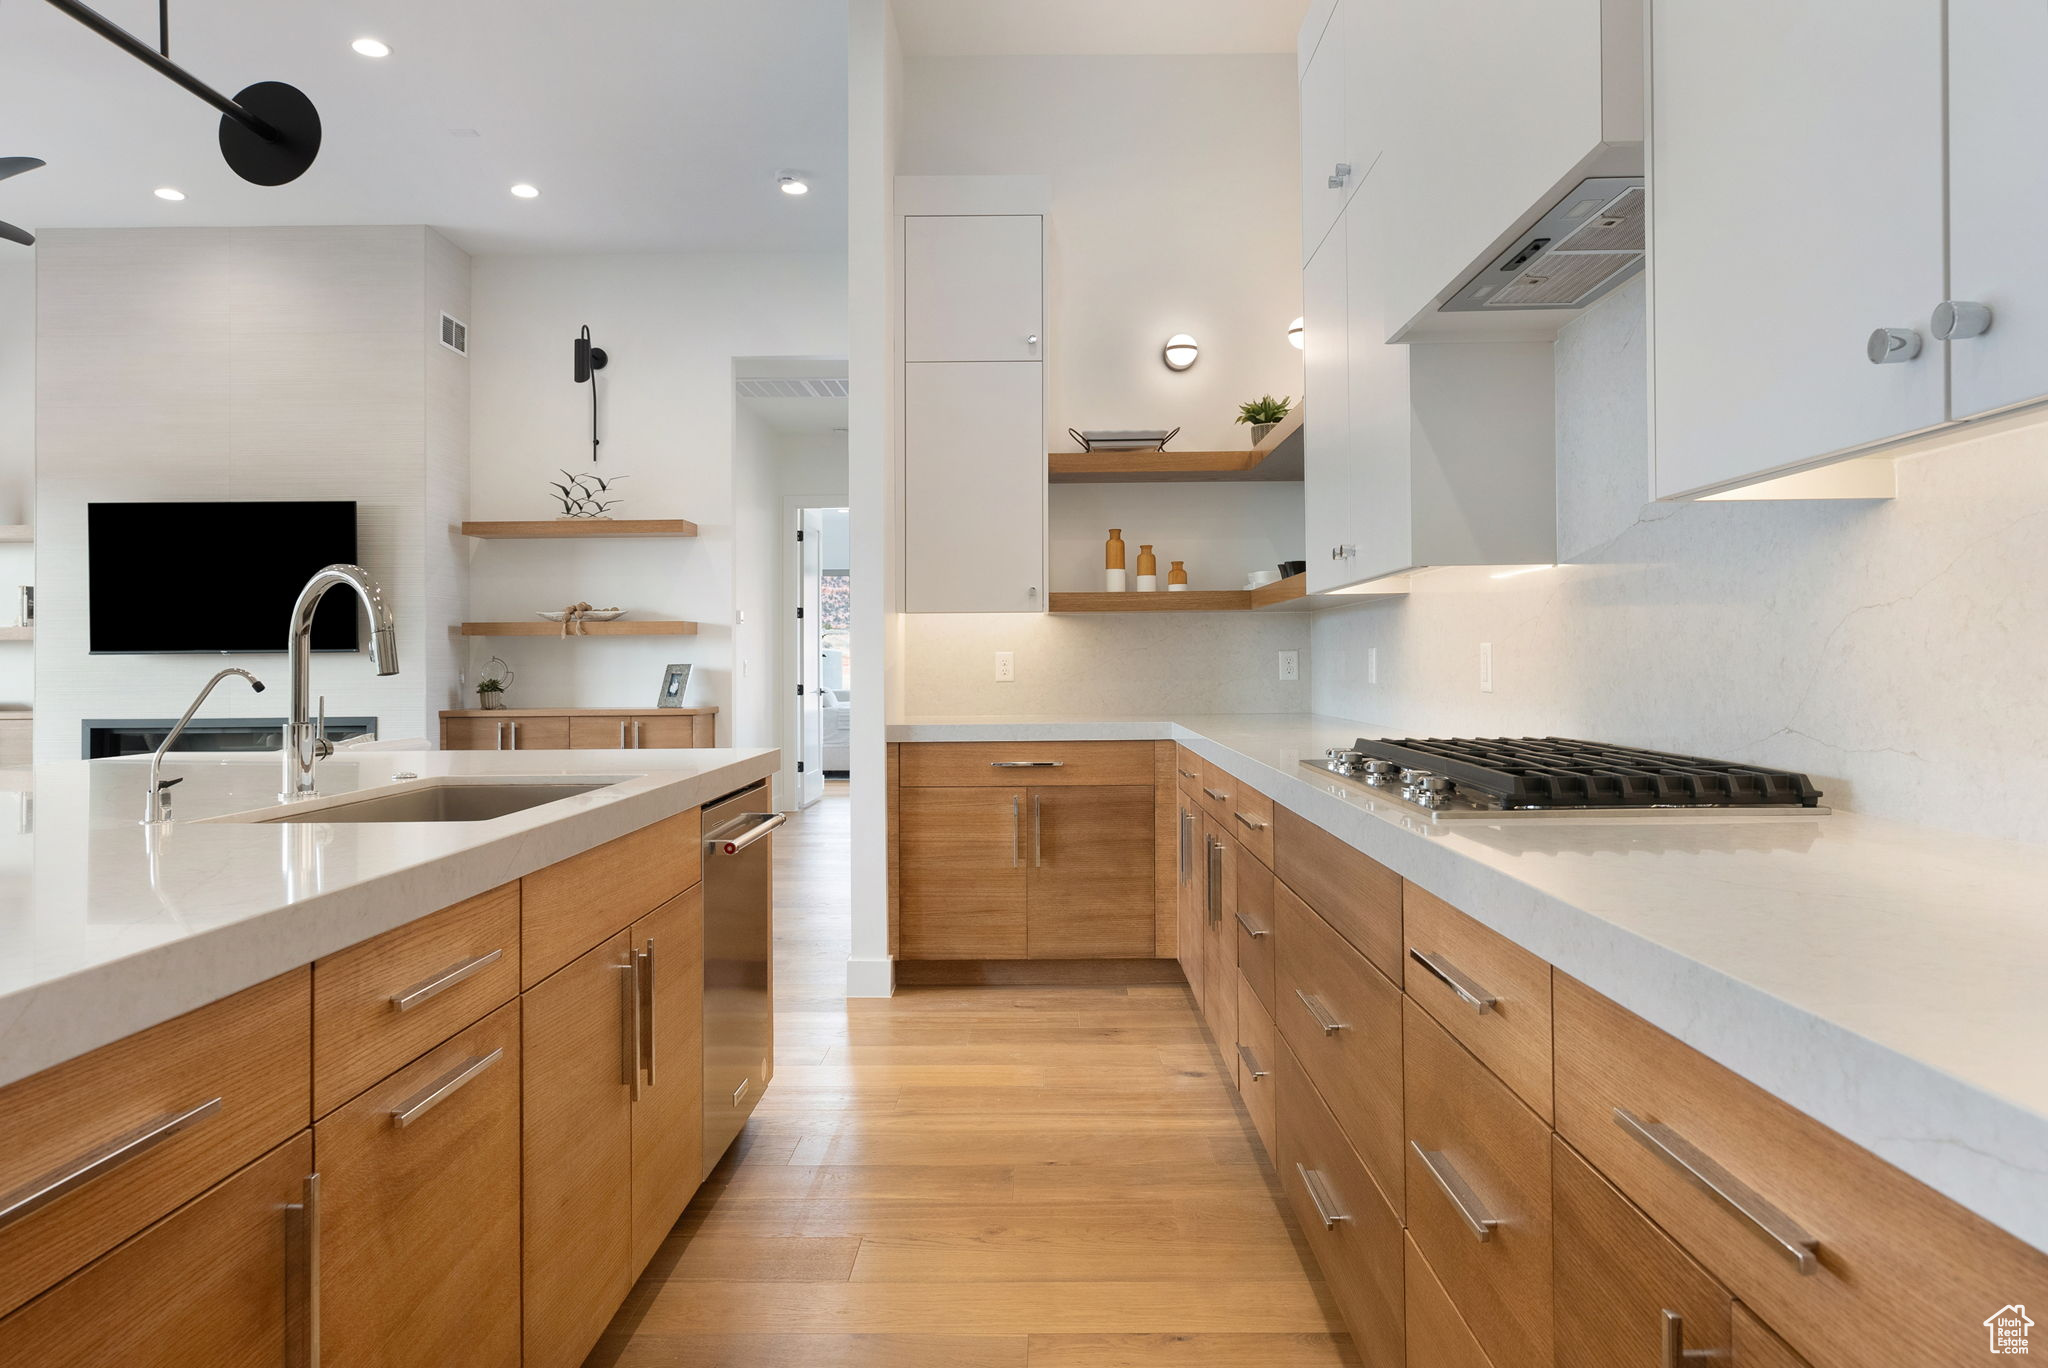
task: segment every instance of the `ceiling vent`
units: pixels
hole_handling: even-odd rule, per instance
[[[845,378],[741,378],[736,381],[737,394],[743,398],[805,399],[844,399],[849,397],[849,381]]]
[[[460,355],[467,356],[468,325],[443,312],[440,316],[439,340],[442,346]]]

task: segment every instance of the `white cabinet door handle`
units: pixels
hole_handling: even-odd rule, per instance
[[[1980,336],[1989,331],[1993,320],[1992,310],[1985,304],[1969,301],[1944,301],[1935,308],[1931,319],[1930,330],[1937,339],[1945,341],[1963,340]]]
[[[1917,330],[1909,329],[1879,328],[1872,332],[1867,342],[1867,356],[1872,364],[1890,364],[1911,361],[1921,354],[1922,340]]]

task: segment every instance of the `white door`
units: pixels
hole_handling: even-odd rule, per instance
[[[1354,199],[1331,243],[1346,250],[1349,345],[1346,370],[1349,423],[1347,457],[1350,480],[1344,512],[1345,541],[1358,549],[1340,565],[1342,583],[1408,570],[1416,563],[1413,515],[1414,415],[1411,399],[1411,364],[1418,348],[1388,343],[1383,284],[1372,250],[1380,239],[1373,231],[1374,215],[1400,211],[1403,206],[1385,201],[1385,181],[1370,184]]]
[[[823,509],[808,508],[801,510],[799,631],[800,692],[798,696],[800,769],[798,779],[799,806],[807,807],[823,797],[824,766],[820,679],[822,609],[819,594],[823,537]]]
[[[905,218],[905,360],[911,362],[994,361],[1038,361],[1043,359],[1043,218],[1035,215],[915,216]]]
[[[1344,3],[1340,3],[1324,30],[1319,43],[1301,77],[1299,96],[1303,257],[1305,264],[1314,256],[1343,207],[1351,188],[1367,168],[1351,164],[1349,175],[1340,174],[1340,165],[1350,165],[1346,160],[1345,97],[1346,67]]]
[[[1942,0],[1866,0],[1848,9],[1832,0],[1652,0],[1651,249],[1655,493],[1661,498],[1700,492],[1939,425],[1946,415],[1944,348],[1928,336],[1930,314],[1944,295]],[[1866,348],[1879,328],[1919,337],[1917,358],[1873,365]],[[2036,129],[2010,131],[2015,149]]]
[[[2048,57],[2048,0],[1951,0],[1948,12],[1950,195],[1950,299],[1989,307],[1991,328],[1973,336],[1957,336],[1949,346],[1953,417],[1963,419],[2040,398],[2048,392],[2048,253],[2042,250],[2042,224],[2048,220],[2048,159],[2041,142],[2048,125],[2048,80],[2044,80],[2043,60]]]
[[[1352,582],[1355,555],[1345,555],[1344,546],[1357,544],[1353,529],[1356,511],[1352,469],[1348,381],[1348,318],[1345,234],[1341,226],[1330,233],[1302,271],[1305,415],[1303,437],[1307,588],[1311,594]]]
[[[1044,607],[1047,478],[1042,365],[1032,363],[924,363],[905,366],[904,427],[904,607],[911,612],[1036,612]]]

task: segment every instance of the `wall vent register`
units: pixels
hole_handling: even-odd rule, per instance
[[[1324,758],[1302,762],[1355,781],[1438,818],[1470,817],[1603,815],[1652,810],[1692,811],[1724,817],[1738,811],[1821,814],[1821,793],[1803,773],[1552,736],[1541,738],[1356,740],[1350,748],[1331,748]]]

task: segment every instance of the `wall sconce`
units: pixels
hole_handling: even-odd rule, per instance
[[[1198,359],[1199,349],[1195,339],[1186,334],[1176,334],[1167,341],[1163,350],[1163,362],[1171,371],[1182,372],[1191,368]]]
[[[1287,334],[1288,341],[1295,349],[1300,350],[1304,348],[1304,321],[1303,317],[1298,317],[1290,324]]]

